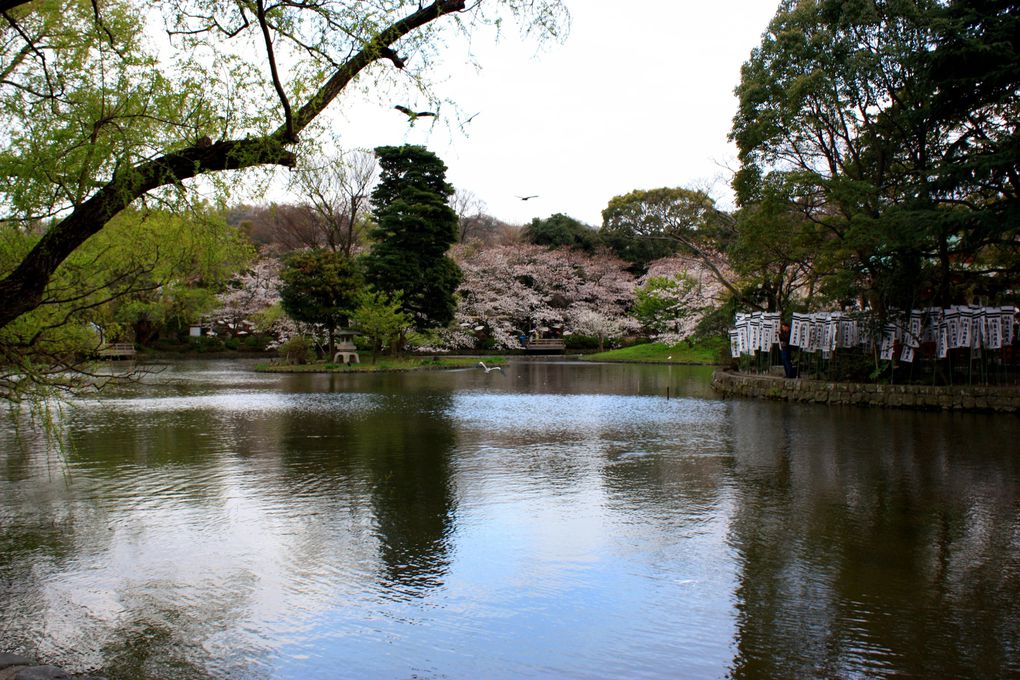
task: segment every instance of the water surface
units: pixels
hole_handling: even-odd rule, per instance
[[[1020,674],[1020,420],[1014,417],[882,411],[716,399],[709,386],[710,369],[520,361],[501,374],[470,370],[372,375],[265,375],[242,362],[193,362],[64,410],[62,446],[55,448],[30,424],[0,429],[0,650],[33,654],[77,671],[100,669],[111,678],[432,678],[1001,677]]]

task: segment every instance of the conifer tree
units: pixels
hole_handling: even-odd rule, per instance
[[[423,147],[406,145],[398,147],[378,147],[376,151],[381,170],[380,181],[372,195],[377,226],[371,234],[374,244],[365,261],[366,280],[378,290],[402,294],[403,308],[413,316],[415,327],[419,330],[443,326],[452,321],[456,307],[454,293],[461,279],[460,269],[446,254],[456,240],[458,219],[448,202],[455,189],[445,179],[446,166],[437,156]]]

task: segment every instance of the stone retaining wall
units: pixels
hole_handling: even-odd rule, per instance
[[[934,410],[1020,413],[1020,387],[895,385],[829,382],[803,379],[789,379],[774,376],[742,374],[726,370],[718,370],[713,373],[712,387],[723,395],[828,404],[838,404]]]

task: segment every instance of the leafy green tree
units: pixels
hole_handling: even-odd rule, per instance
[[[199,213],[189,213],[183,216],[162,212],[125,211],[83,247],[83,253],[96,252],[97,247],[104,249],[106,258],[123,262],[143,258],[142,276],[135,290],[121,290],[117,297],[96,312],[109,311],[108,318],[131,329],[122,339],[145,345],[166,332],[184,333],[191,322],[217,306],[215,296],[237,272],[249,264],[254,257],[254,248],[238,230],[228,225],[219,214],[207,209]],[[105,324],[97,313],[96,324]],[[92,275],[86,271],[84,279],[88,280]]]
[[[849,277],[837,267],[827,270],[827,262],[832,259],[825,257],[831,237],[823,228],[792,207],[784,187],[770,187],[760,200],[737,211],[734,233],[727,245],[726,256],[739,281],[740,299],[744,307],[752,307],[770,311],[789,311],[794,299],[806,298],[817,286],[820,279],[828,279],[830,291],[851,289]],[[834,277],[842,277],[843,281],[838,283]]]
[[[397,346],[400,335],[412,325],[413,320],[410,314],[404,311],[400,293],[390,294],[367,287],[360,296],[358,306],[352,316],[352,324],[371,341],[373,348],[372,362],[375,363],[377,356],[387,344],[392,349]]]
[[[602,244],[597,231],[581,222],[560,212],[545,219],[536,218],[523,230],[523,237],[527,242],[553,248],[565,246],[579,249],[589,253],[593,252]]]
[[[601,232],[605,238],[669,243],[672,247],[701,260],[724,286],[736,295],[740,295],[736,282],[724,273],[722,264],[723,254],[733,231],[733,217],[715,207],[714,202],[705,192],[683,188],[660,188],[651,190],[638,190],[612,198],[602,213],[603,221]]]
[[[18,0],[3,3],[0,49],[0,212],[2,230],[25,229],[55,216],[39,239],[0,269],[0,329],[49,300],[47,289],[59,266],[118,213],[143,196],[165,201],[187,195],[188,179],[263,165],[294,166],[294,146],[320,115],[359,76],[381,89],[409,79],[428,92],[427,69],[446,42],[442,26],[465,33],[512,15],[546,35],[556,35],[566,16],[559,0],[498,0],[469,4],[463,0],[373,0],[321,3],[212,2],[179,0],[153,4],[134,0],[109,0],[105,2]],[[169,41],[152,40],[148,32],[161,17]],[[416,55],[410,65],[401,55]],[[250,47],[262,52],[253,59]]]
[[[149,345],[166,330],[186,331],[189,324],[199,319],[205,312],[214,308],[217,303],[215,290],[176,284],[163,286],[156,290],[131,296],[114,304],[113,318],[117,324],[123,324],[122,338],[106,334],[106,341],[129,340],[141,345]]]
[[[170,325],[186,323],[215,304],[213,294],[231,275],[250,261],[254,251],[238,231],[210,213],[179,216],[163,212],[126,210],[114,218],[109,225],[75,252],[56,271],[47,292],[46,303],[0,329],[0,366],[6,367],[0,380],[0,399],[16,401],[48,393],[80,389],[103,382],[88,372],[83,362],[106,340],[143,340]],[[38,241],[38,233],[0,231],[0,265],[18,258]]]
[[[630,263],[628,270],[638,276],[643,275],[653,261],[675,254],[680,249],[680,245],[672,240],[648,238],[636,238],[625,231],[612,231],[600,230],[599,234],[602,243],[618,257]]]
[[[434,154],[420,145],[376,148],[381,170],[380,180],[373,192],[372,199],[377,225],[370,235],[373,240],[372,249],[365,259],[366,280],[377,289],[390,293],[402,292],[403,308],[413,316],[415,327],[420,330],[448,325],[452,320],[456,309],[454,293],[461,279],[460,269],[446,254],[457,237],[457,215],[447,202],[454,190],[445,180],[446,165]]]
[[[359,267],[352,259],[329,249],[318,248],[304,251],[297,251],[288,256],[280,273],[281,283],[279,290],[282,308],[296,321],[323,325],[327,332],[328,354],[331,358],[335,351],[335,330],[345,325],[356,307],[363,288],[363,277]]]
[[[694,313],[692,294],[697,287],[697,282],[689,277],[681,275],[672,277],[658,276],[648,278],[635,292],[635,297],[631,312],[644,328],[656,334],[674,331],[680,320]]]
[[[1009,269],[1017,256],[1017,126],[1020,95],[1014,3],[907,0],[881,2],[783,1],[764,38],[743,68],[738,94],[741,103],[730,135],[738,145],[741,167],[733,183],[742,209],[764,202],[784,201],[795,225],[815,224],[818,248],[813,266],[821,293],[829,300],[863,297],[875,309],[959,302],[977,293],[995,298],[1018,281]]]

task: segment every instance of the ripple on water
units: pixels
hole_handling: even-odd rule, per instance
[[[0,629],[84,668],[94,662],[113,678],[162,677],[313,678],[346,677],[719,677],[728,670],[741,677],[900,675],[1005,677],[1015,668],[1017,504],[1016,458],[995,450],[1015,432],[1011,421],[996,420],[986,436],[967,419],[929,414],[908,417],[782,405],[638,396],[641,392],[588,388],[567,365],[541,370],[570,386],[570,393],[512,393],[525,383],[482,392],[478,373],[346,378],[340,383],[271,377],[265,390],[235,369],[197,370],[184,384],[164,384],[69,408],[67,461],[53,466],[41,437],[23,455],[7,447],[17,435],[0,431]]]
[[[258,391],[232,391],[214,394],[128,398],[119,398],[99,400],[83,400],[74,404],[74,426],[86,429],[97,411],[103,411],[107,416],[145,414],[177,414],[193,411],[208,411],[254,415],[297,410],[312,413],[335,413],[339,411],[362,411],[374,408],[380,398],[376,395],[353,393],[282,393]]]
[[[700,422],[717,421],[725,408],[725,402],[690,399],[677,399],[667,400],[655,397],[606,395],[504,394],[481,392],[466,392],[455,395],[453,410],[457,419],[465,425],[491,431],[518,431],[522,429],[548,431],[577,430],[581,431],[621,429],[629,425],[686,425]]]

